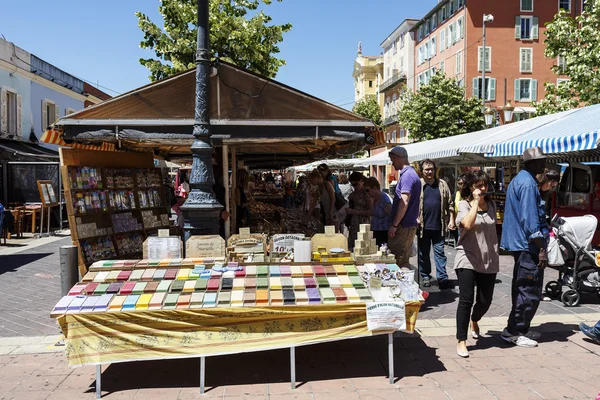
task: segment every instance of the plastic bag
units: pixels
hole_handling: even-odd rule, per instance
[[[415,234],[411,248],[410,255],[410,257],[414,257],[417,256],[418,252],[418,244],[417,237]]]
[[[550,266],[561,266],[565,264],[565,261],[561,249],[560,243],[557,237],[552,234],[549,239],[548,248],[547,246],[548,252],[548,262]]]

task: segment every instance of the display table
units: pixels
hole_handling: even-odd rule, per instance
[[[89,272],[54,309],[52,315],[57,318],[66,339],[66,356],[71,367],[97,365],[97,395],[100,395],[100,365],[113,362],[201,357],[201,393],[204,388],[204,357],[285,348],[290,348],[292,387],[295,387],[294,349],[298,346],[383,334],[389,334],[389,347],[393,348],[392,332],[388,331],[368,331],[365,302],[373,299],[358,274],[366,266],[344,265],[238,265],[234,262],[233,270],[216,271],[209,268],[190,268],[200,260],[106,261],[92,265]],[[406,301],[406,331],[413,332],[421,301]],[[393,351],[390,350],[390,382],[393,382]],[[381,269],[393,265],[377,264]]]

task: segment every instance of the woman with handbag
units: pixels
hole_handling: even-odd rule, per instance
[[[357,234],[361,224],[369,224],[373,206],[373,199],[369,197],[364,188],[364,183],[366,179],[364,175],[358,172],[353,172],[349,178],[350,182],[354,189],[354,192],[349,197],[349,206],[346,211],[350,218],[350,223],[348,227],[349,231],[349,236],[348,241],[350,249],[353,249]]]

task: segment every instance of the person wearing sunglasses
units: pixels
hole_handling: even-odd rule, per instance
[[[367,195],[372,199],[373,203],[371,218],[371,230],[378,246],[388,242],[388,230],[392,224],[392,203],[390,197],[385,193],[380,190],[380,182],[374,177],[369,177],[364,184],[364,189]]]

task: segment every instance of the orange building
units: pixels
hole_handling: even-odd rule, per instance
[[[514,120],[528,119],[535,111],[530,102],[542,99],[545,95],[544,82],[560,83],[560,79],[552,72],[551,67],[562,61],[545,57],[545,23],[552,21],[559,8],[564,8],[574,16],[580,14],[586,0],[509,0],[493,2],[488,0],[442,0],[411,29],[415,32],[415,61],[414,86],[417,91],[419,86],[428,82],[431,75],[440,70],[450,77],[456,77],[460,85],[466,88],[466,95],[481,98],[483,93],[482,74],[485,59],[485,79],[486,105],[499,111],[509,99],[515,108]],[[483,15],[493,15],[493,22],[486,22],[486,50],[483,58]],[[502,113],[497,113],[497,120],[501,117]]]

